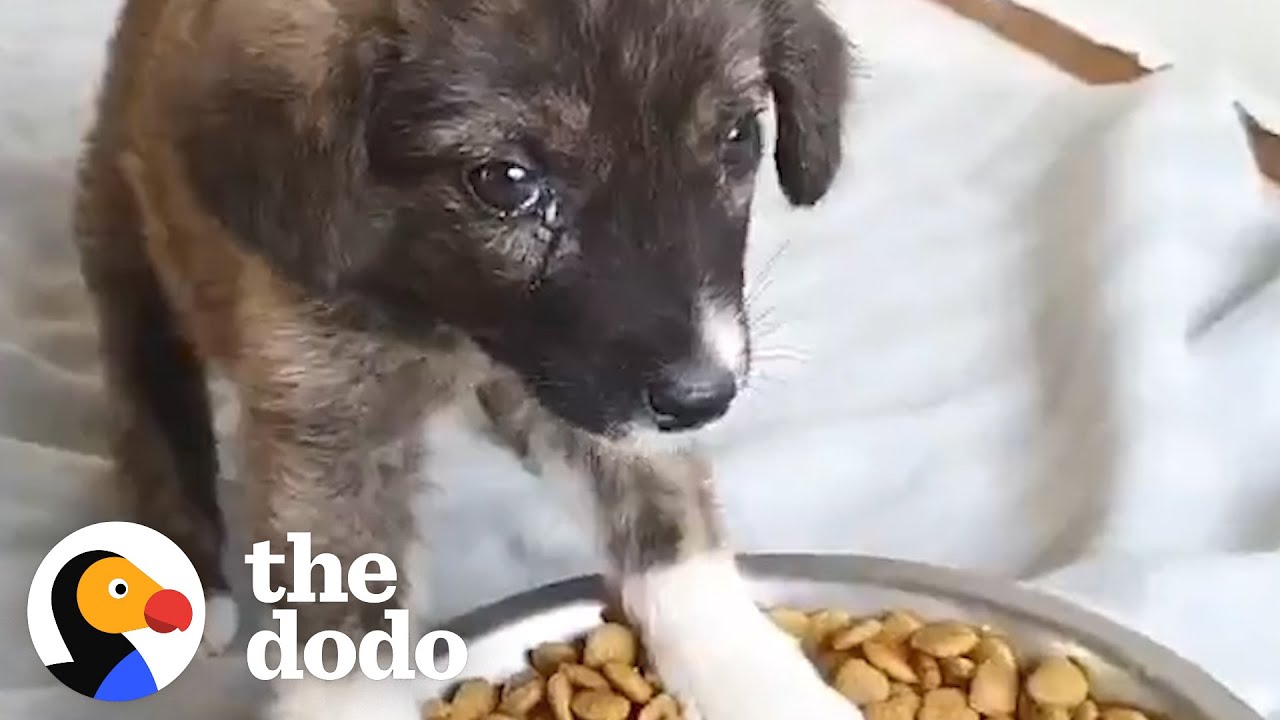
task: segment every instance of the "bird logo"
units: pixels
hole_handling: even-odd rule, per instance
[[[203,593],[194,569],[180,549],[159,532],[131,523],[103,523],[78,530],[52,549],[36,572],[28,602],[28,619],[36,652],[58,682],[91,699],[110,702],[124,702],[150,696],[176,679],[194,657],[204,623]]]

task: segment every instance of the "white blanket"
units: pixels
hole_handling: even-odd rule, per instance
[[[1280,714],[1280,442],[1280,285],[1270,281],[1280,259],[1280,230],[1228,101],[1213,87],[1168,73],[1131,87],[1088,89],[921,0],[840,0],[837,12],[863,48],[863,80],[849,136],[851,162],[828,201],[809,213],[787,209],[771,173],[762,178],[750,272],[759,292],[761,381],[711,439],[730,523],[741,549],[853,551],[929,561],[1040,581],[1129,623],[1203,664],[1263,713]],[[66,533],[100,518],[103,435],[92,326],[67,235],[70,175],[117,2],[95,0],[0,4],[0,485],[0,680],[0,716],[44,720],[250,717],[261,687],[247,677],[241,656],[199,662],[160,695],[117,709],[86,701],[56,685],[29,648],[24,612],[27,584],[43,554]],[[441,489],[422,505],[434,541],[435,613],[449,615],[543,581],[597,569],[581,533],[538,482],[500,452],[465,436],[444,418],[434,439],[433,474]]]

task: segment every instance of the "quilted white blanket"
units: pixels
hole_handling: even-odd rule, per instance
[[[1053,586],[1156,637],[1210,669],[1261,711],[1280,719],[1280,297],[1280,223],[1252,166],[1231,106],[1213,86],[1169,72],[1132,87],[1089,89],[920,0],[843,0],[832,4],[864,49],[864,80],[849,138],[852,162],[829,201],[810,213],[787,210],[770,175],[762,180],[751,270],[770,315],[759,327],[765,378],[711,439],[730,522],[742,549],[857,551],[967,567]],[[0,579],[0,717],[45,720],[252,717],[261,686],[249,679],[241,655],[197,663],[160,695],[117,709],[88,702],[57,685],[29,649],[24,612],[27,585],[41,556],[63,535],[100,517],[103,437],[93,333],[68,238],[69,177],[118,1],[0,2]],[[434,475],[441,488],[422,504],[434,545],[435,611],[447,615],[540,582],[596,568],[581,534],[542,488],[501,453],[461,434],[445,419],[435,439]]]

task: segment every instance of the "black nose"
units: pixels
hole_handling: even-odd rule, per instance
[[[648,389],[648,403],[659,430],[669,432],[695,428],[718,418],[726,413],[736,394],[736,379],[732,371],[720,365],[708,362],[680,366],[671,370],[662,378],[652,383]]]

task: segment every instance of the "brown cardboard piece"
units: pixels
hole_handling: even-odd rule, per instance
[[[973,22],[979,23],[1006,40],[1038,55],[1068,74],[1090,84],[1109,84],[1130,82],[1150,72],[1141,65],[1132,54],[1096,42],[1088,37],[1037,12],[1019,6],[1008,0],[929,0]],[[1273,181],[1280,182],[1280,136],[1267,132],[1251,117],[1241,110],[1242,125],[1247,130],[1259,169]]]

